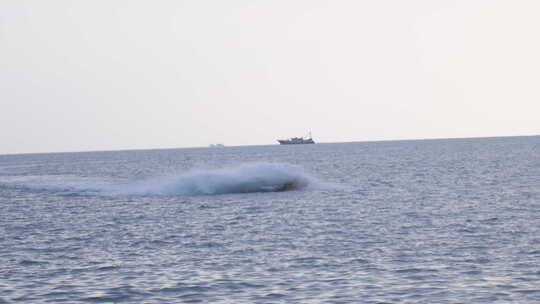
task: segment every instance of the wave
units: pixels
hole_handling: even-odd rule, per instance
[[[254,164],[245,164],[233,167],[218,169],[192,171],[182,175],[151,179],[113,187],[106,192],[110,194],[131,195],[209,195],[239,193],[275,192],[313,188],[321,184],[301,168],[297,166],[286,164],[264,163],[256,163]]]

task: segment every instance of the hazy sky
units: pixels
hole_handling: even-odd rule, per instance
[[[46,1],[0,0],[0,154],[9,153],[202,146],[214,143],[232,145],[275,144],[277,138],[303,135],[311,129],[315,140],[322,142],[540,134],[540,1],[534,0],[425,0],[327,1],[307,0],[149,1],[119,0],[96,1],[50,0]]]

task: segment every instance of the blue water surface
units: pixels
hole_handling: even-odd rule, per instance
[[[284,146],[270,146],[14,155],[0,155],[0,303],[398,303],[540,303],[540,137],[497,138],[349,143]],[[290,182],[298,183],[294,190],[273,192],[272,186]]]

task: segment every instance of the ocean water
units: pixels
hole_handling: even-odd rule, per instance
[[[413,303],[540,303],[540,137],[499,138],[347,143],[288,146],[270,146],[18,155],[0,155],[0,303]],[[286,183],[294,183],[294,189],[282,189]]]

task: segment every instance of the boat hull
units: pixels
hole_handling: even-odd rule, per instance
[[[278,140],[279,144],[282,145],[290,145],[307,144],[314,144],[315,142],[311,139],[304,139],[302,140]]]

